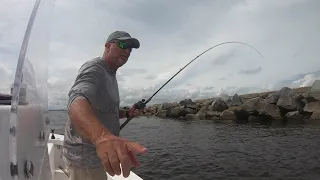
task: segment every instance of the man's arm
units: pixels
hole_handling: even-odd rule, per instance
[[[89,103],[85,98],[80,98],[76,100],[70,105],[69,112],[70,118],[72,122],[81,136],[85,139],[86,139],[90,142],[95,145],[97,144],[99,140],[109,135],[112,135],[108,129],[104,127],[104,126],[95,116],[90,104]]]
[[[119,119],[126,118],[127,111],[124,109],[119,109]]]
[[[126,118],[127,118],[127,117],[128,113],[127,115],[128,111],[129,110],[123,109],[119,109],[119,119]]]
[[[98,66],[93,65],[89,66],[90,65],[84,65],[80,70],[80,72],[76,79],[75,83],[71,89],[69,93],[69,99],[68,108],[70,119],[74,125],[79,134],[81,134],[83,138],[87,140],[96,145],[100,139],[111,134],[108,129],[104,127],[102,123],[98,120],[93,111],[92,105],[97,104],[99,91],[99,82],[103,75],[103,70]]]

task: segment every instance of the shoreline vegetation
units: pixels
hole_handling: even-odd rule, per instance
[[[211,120],[217,123],[251,123],[274,124],[303,124],[307,123],[320,122],[320,81],[315,81],[312,86],[290,89],[292,88],[284,87],[276,91],[265,92],[250,94],[217,97],[199,100],[185,99],[179,102],[156,104],[146,107],[140,115],[149,117],[152,116],[163,118],[178,119],[187,121],[190,120]]]

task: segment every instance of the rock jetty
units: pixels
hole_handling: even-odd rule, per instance
[[[212,120],[218,123],[220,122],[237,123],[291,123],[307,123],[314,120],[320,122],[320,89],[318,80],[317,84],[316,81],[313,86],[294,89],[292,89],[285,87],[277,91],[240,95],[236,94],[232,96],[212,98],[199,100],[185,99],[179,102],[158,104],[146,107],[142,113],[143,116],[156,116],[162,118],[168,118],[186,120]]]

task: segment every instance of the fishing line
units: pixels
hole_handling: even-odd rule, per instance
[[[166,85],[177,75],[189,65],[198,58],[202,55],[211,50],[212,49],[225,44],[230,44],[232,43],[241,44],[249,47],[256,51],[263,59],[264,57],[257,49],[250,45],[246,43],[238,41],[228,41],[216,45],[209,48],[197,56],[188,63],[176,73],[164,84],[150,97],[147,100],[143,99],[142,100],[138,102],[133,105],[133,108],[138,109],[142,109],[147,106],[146,105],[146,104],[151,101],[152,98]],[[120,130],[128,123],[129,123],[132,118],[133,117],[128,117],[126,121],[120,126]]]

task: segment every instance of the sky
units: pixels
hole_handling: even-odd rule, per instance
[[[74,81],[81,64],[92,58],[102,56],[105,42],[109,34],[117,30],[125,30],[140,41],[141,45],[139,49],[134,49],[127,63],[117,71],[117,76],[120,94],[121,106],[129,106],[143,98],[147,99],[163,84],[181,68],[204,51],[220,43],[231,41],[236,41],[248,44],[260,52],[263,57],[252,48],[242,44],[226,44],[212,49],[201,56],[192,63],[167,84],[152,100],[150,104],[166,102],[172,102],[187,98],[197,99],[218,96],[224,94],[232,95],[280,89],[284,86],[295,88],[311,85],[315,79],[320,79],[320,35],[320,0],[203,0],[199,1],[189,0],[137,0],[133,1],[125,0],[54,0],[40,5],[30,39],[27,57],[33,63],[37,62],[43,64],[34,66],[38,74],[46,73],[44,59],[48,59],[48,77],[46,82],[48,86],[49,107],[53,109],[66,107],[68,92]],[[35,0],[0,0],[0,92],[8,92],[13,81],[22,41]]]

